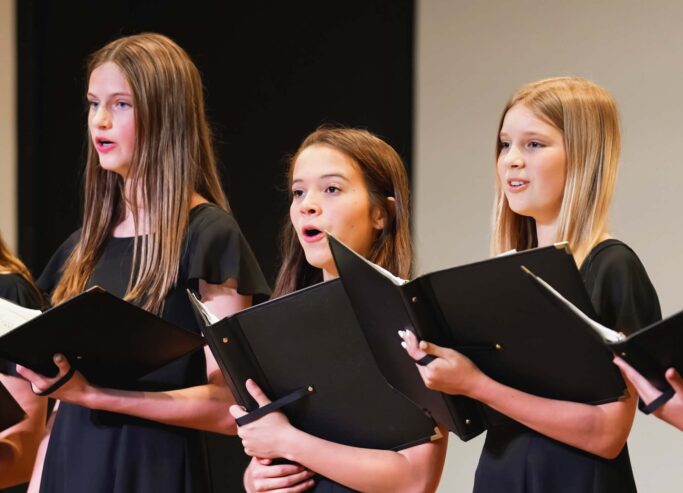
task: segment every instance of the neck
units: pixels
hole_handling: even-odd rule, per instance
[[[559,225],[558,222],[559,216],[557,216],[549,221],[540,221],[536,219],[536,232],[538,244],[539,247],[549,246],[559,241],[558,236]]]
[[[337,273],[336,269],[332,270],[322,269],[323,277],[323,281],[328,281],[339,277],[338,273]]]

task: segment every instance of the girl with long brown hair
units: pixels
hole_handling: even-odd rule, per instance
[[[661,318],[657,295],[642,264],[632,249],[608,235],[608,211],[615,184],[620,148],[620,134],[616,105],[611,95],[600,86],[580,78],[562,77],[543,80],[523,86],[508,102],[501,117],[497,139],[497,185],[492,238],[492,254],[499,254],[511,248],[522,250],[568,240],[593,304],[603,323],[628,334]],[[600,405],[590,405],[538,397],[503,385],[484,374],[467,358],[458,352],[423,341],[418,344],[414,334],[408,331],[403,334],[410,355],[417,360],[428,353],[438,357],[420,371],[427,386],[448,393],[470,396],[512,419],[506,423],[488,430],[475,479],[475,492],[632,492],[636,490],[626,443],[633,422],[637,398],[631,386],[622,400]]]
[[[191,331],[199,332],[185,289],[194,289],[217,316],[227,316],[251,304],[251,294],[269,292],[263,276],[228,207],[219,179],[205,112],[200,74],[185,51],[164,35],[143,34],[117,39],[94,53],[88,63],[88,155],[86,164],[83,226],[60,247],[37,282],[56,304],[95,284]],[[225,411],[233,399],[210,352],[206,351],[187,356],[140,379],[132,390],[97,388],[78,373],[51,395],[60,402],[46,445],[43,465],[35,468],[31,489],[43,492],[202,492],[211,490],[204,436],[199,430],[234,434],[234,419]],[[44,391],[66,374],[70,365],[61,354],[54,356],[60,375],[52,380],[25,369],[20,370],[37,391]]]
[[[23,421],[7,429],[0,431],[0,489],[26,482],[30,479],[32,468],[45,425],[47,409],[47,399],[34,394],[26,381],[17,376],[13,365],[6,361],[0,359],[0,383],[5,386],[25,411],[26,417]],[[0,235],[0,297],[27,308],[39,309],[43,303],[29,271],[19,258],[12,254]]]
[[[291,195],[290,217],[283,231],[283,263],[276,282],[276,295],[283,295],[312,284],[328,280],[338,276],[324,232],[330,233],[370,260],[403,277],[409,277],[412,253],[409,231],[409,197],[407,176],[401,159],[389,145],[367,131],[353,129],[321,128],[308,136],[290,161],[289,180]],[[311,488],[320,492],[347,491],[427,492],[436,490],[445,458],[446,438],[396,452],[352,447],[317,438],[293,427],[283,413],[274,413],[238,429],[246,453],[254,457],[245,475],[245,486],[248,491],[303,491]],[[247,388],[261,406],[269,400],[252,381],[247,381]],[[270,464],[274,458],[286,458],[296,464]],[[237,418],[245,413],[239,406],[232,406],[231,411]],[[321,476],[311,480],[313,471]]]

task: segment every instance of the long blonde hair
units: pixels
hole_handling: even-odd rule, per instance
[[[96,152],[89,137],[85,175],[84,219],[80,240],[65,264],[63,275],[52,297],[53,304],[82,292],[114,228],[123,218],[128,199],[136,233],[147,232],[134,242],[133,265],[125,299],[140,302],[145,309],[158,313],[163,309],[163,300],[177,280],[183,238],[188,225],[191,200],[195,192],[226,210],[228,205],[220,184],[210,131],[205,115],[203,91],[200,74],[186,52],[166,36],[152,33],[144,33],[115,40],[94,53],[88,61],[88,79],[96,67],[108,62],[116,64],[131,86],[135,116],[135,147],[127,178],[131,197],[124,197],[124,183],[120,175],[102,169]],[[139,212],[142,208],[145,212],[141,218]]]
[[[519,104],[528,108],[540,118],[562,131],[566,156],[566,175],[563,198],[559,215],[558,241],[568,241],[579,266],[607,230],[608,212],[616,183],[621,141],[618,113],[614,99],[605,89],[590,81],[575,77],[559,77],[538,81],[522,86],[507,103],[502,113],[498,129],[499,135],[505,117],[510,108]],[[517,214],[510,209],[501,184],[498,179],[493,215],[493,232],[491,240],[491,250],[494,255],[512,249],[522,250],[536,246],[535,219]],[[497,137],[496,158],[501,154],[501,142]]]
[[[384,228],[376,237],[367,258],[401,277],[408,278],[410,274],[412,261],[412,245],[410,237],[410,200],[407,174],[401,158],[391,146],[367,130],[347,128],[321,127],[306,137],[296,152],[289,161],[288,178],[290,191],[296,160],[303,150],[313,145],[325,145],[348,156],[360,169],[369,193],[371,206],[379,208],[387,219]],[[309,265],[292,223],[287,216],[281,235],[281,246],[282,264],[276,280],[273,297],[283,295],[312,284],[322,281],[322,271]],[[389,206],[388,197],[394,197],[394,207]]]

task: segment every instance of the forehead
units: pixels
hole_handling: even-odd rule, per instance
[[[292,180],[306,180],[313,179],[327,175],[340,175],[351,181],[362,178],[360,169],[353,159],[344,153],[332,147],[325,145],[315,144],[306,148],[300,152],[294,164],[292,175]]]
[[[510,108],[506,113],[501,128],[501,133],[516,133],[520,132],[527,133],[557,133],[562,134],[561,130],[551,123],[544,117],[533,110],[526,105],[521,103],[517,103]]]
[[[131,94],[130,86],[126,77],[118,65],[112,62],[105,62],[94,69],[90,75],[88,89],[89,92],[115,93],[126,93]]]

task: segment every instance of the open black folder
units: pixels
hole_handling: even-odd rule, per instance
[[[534,280],[521,269],[523,265],[549,280],[568,299],[586,313],[595,314],[574,260],[565,243],[501,256],[480,262],[430,273],[405,283],[361,257],[328,234],[328,241],[346,291],[379,367],[392,386],[430,411],[436,420],[464,439],[469,439],[501,421],[502,417],[485,406],[465,397],[447,395],[426,389],[412,360],[398,343],[397,329],[410,329],[421,339],[458,350],[470,358],[482,371],[503,384],[543,397],[595,404],[619,400],[625,393],[625,384],[606,347],[598,342],[596,335],[573,317],[568,317]]]
[[[668,368],[675,368],[679,373],[683,373],[683,311],[643,328],[628,336],[604,326],[583,311],[554,288],[551,283],[530,269],[526,269],[527,273],[550,295],[564,308],[567,316],[572,317],[599,336],[607,348],[624,359],[653,385],[657,389],[664,392],[673,392],[664,375]]]
[[[0,382],[0,432],[22,421],[26,416],[24,411],[4,386]]]
[[[58,371],[52,360],[54,353],[64,354],[72,365],[94,384],[116,388],[135,388],[135,381],[146,374],[196,350],[204,345],[203,338],[117,297],[98,287],[94,287],[56,306],[12,329],[4,328],[5,333],[0,338],[0,356],[47,376],[55,376]]]
[[[190,294],[197,312],[207,326],[204,331],[206,339],[238,403],[246,407],[250,415],[258,415],[257,406],[246,390],[245,383],[248,378],[253,379],[273,401],[291,402],[281,408],[297,428],[319,437],[351,446],[397,450],[441,437],[434,422],[425,411],[388,385],[375,363],[339,279],[319,284],[255,306],[212,324],[202,305]]]

